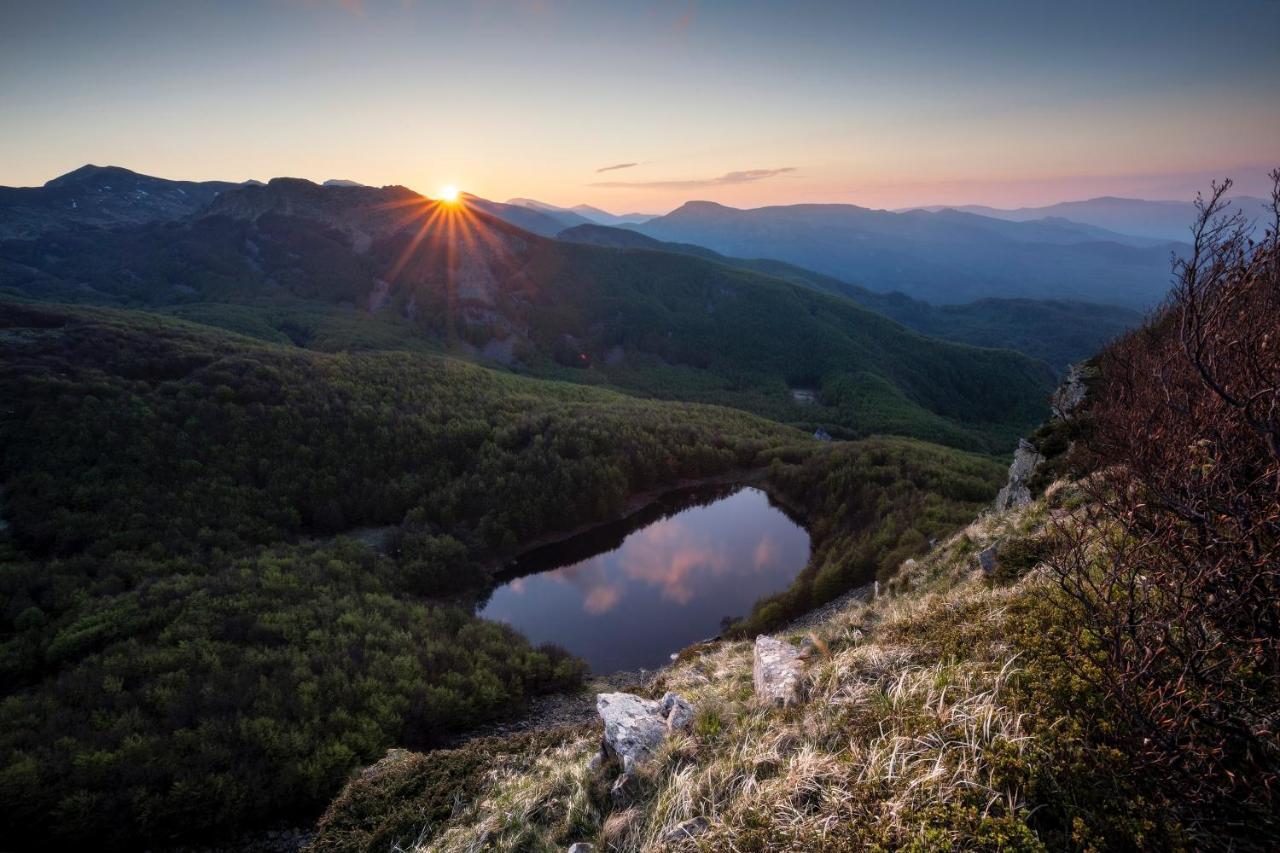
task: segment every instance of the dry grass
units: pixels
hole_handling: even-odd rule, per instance
[[[546,750],[527,772],[494,771],[487,795],[458,811],[446,831],[414,851],[498,849],[562,850],[571,841],[591,841],[603,850],[638,851],[677,849],[831,849],[854,844],[940,848],[965,844],[964,831],[927,817],[953,806],[968,809],[980,820],[992,815],[1017,816],[1023,808],[1022,792],[1001,786],[992,761],[1020,756],[1029,745],[1022,714],[1006,701],[1006,686],[1018,669],[1017,657],[1001,640],[1005,603],[1040,580],[1035,573],[1009,588],[992,588],[974,567],[974,554],[999,538],[1034,533],[1051,519],[1042,502],[1024,510],[981,518],[926,557],[908,563],[879,600],[853,604],[815,629],[818,653],[809,661],[804,704],[786,710],[765,709],[753,700],[751,643],[717,645],[662,674],[653,691],[679,691],[699,709],[691,734],[670,739],[655,760],[630,809],[609,813],[606,778],[593,778],[586,766],[598,743],[588,735]],[[694,840],[669,841],[668,835],[678,824],[701,815],[711,827]]]

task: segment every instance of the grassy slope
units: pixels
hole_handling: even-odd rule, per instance
[[[745,851],[859,849],[1060,849],[1064,847],[1175,847],[1185,843],[1178,827],[1156,823],[1129,779],[1123,757],[1082,748],[1096,698],[1056,657],[1051,639],[1059,613],[1047,604],[1052,588],[1037,568],[1055,526],[1071,522],[1072,490],[1054,488],[1050,497],[1022,510],[982,518],[921,559],[905,561],[880,600],[851,603],[806,631],[825,649],[807,669],[805,704],[787,711],[762,708],[753,700],[751,643],[727,642],[688,652],[648,688],[655,697],[674,689],[695,704],[697,715],[690,734],[670,738],[645,776],[636,800],[624,810],[609,807],[610,771],[592,773],[587,761],[599,746],[594,726],[544,733],[528,743],[478,744],[425,756],[395,755],[349,785],[321,820],[316,853],[381,850],[395,841],[411,851],[462,851],[481,837],[500,849],[555,850],[584,839],[611,850],[730,849]],[[460,805],[443,810],[443,791],[428,781],[463,765],[464,795]],[[1003,542],[995,583],[975,569],[975,553],[995,541]],[[671,829],[698,816],[710,825],[696,840],[672,840]]]

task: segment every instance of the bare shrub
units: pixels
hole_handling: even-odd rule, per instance
[[[1078,652],[1116,714],[1123,748],[1192,827],[1230,837],[1243,827],[1275,823],[1280,766],[1280,367],[1280,172],[1273,172],[1273,217],[1256,241],[1251,227],[1225,201],[1230,182],[1215,184],[1208,198],[1200,198],[1191,256],[1174,264],[1176,281],[1168,304],[1144,326],[1110,348],[1101,359],[1103,379],[1093,405],[1091,446],[1105,472],[1090,483],[1095,508],[1073,535],[1075,543],[1049,560],[1077,611]]]

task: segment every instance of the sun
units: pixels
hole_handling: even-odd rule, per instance
[[[460,193],[456,186],[446,185],[439,188],[434,197],[435,200],[448,203],[456,203],[459,199]]]

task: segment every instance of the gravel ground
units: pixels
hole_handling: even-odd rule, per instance
[[[835,599],[797,618],[780,630],[774,633],[774,636],[781,637],[802,631],[806,631],[825,621],[851,603],[857,600],[867,600],[874,594],[874,584],[868,584],[849,591]]]
[[[532,700],[527,710],[517,719],[482,725],[459,735],[443,746],[456,746],[478,737],[498,736],[590,722],[598,719],[595,705],[597,693],[620,691],[634,692],[649,683],[658,672],[649,670],[639,670],[589,676],[581,691],[543,695]]]

